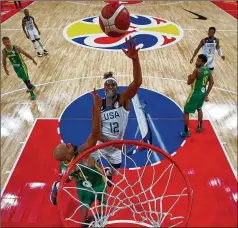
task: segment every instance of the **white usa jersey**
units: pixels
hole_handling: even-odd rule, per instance
[[[202,48],[202,54],[206,55],[208,57],[213,57],[216,49],[217,43],[217,39],[215,37],[211,38],[207,37],[206,39],[205,37],[205,43]]]
[[[33,23],[34,18],[30,16],[29,17],[25,17],[23,18],[27,32],[28,31],[36,30],[35,26],[34,25],[34,21]]]
[[[118,140],[123,139],[127,125],[128,121],[129,111],[125,110],[125,108],[119,104],[119,96],[118,94],[116,101],[112,107],[107,107],[106,104],[106,99],[103,99],[101,108],[102,134],[104,136],[112,140]]]

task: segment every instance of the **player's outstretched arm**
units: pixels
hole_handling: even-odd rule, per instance
[[[9,71],[7,70],[6,57],[4,50],[2,50],[2,62],[4,70],[7,75],[9,75]]]
[[[195,50],[193,55],[190,61],[191,65],[192,64],[195,57],[198,53],[199,51],[205,43],[205,42],[204,38],[203,41],[202,39],[198,46]]]
[[[21,53],[22,54],[33,61],[33,63],[37,65],[37,63],[31,55],[27,53],[19,47],[16,47],[17,52]]]
[[[225,57],[222,53],[222,49],[221,51],[219,39],[217,39],[217,43],[216,48],[218,55],[221,56],[222,59],[225,60]]]
[[[208,89],[207,90],[206,94],[205,101],[209,101],[209,100],[208,96],[214,84],[214,80],[212,75],[211,74],[209,81]]]
[[[101,106],[102,102],[96,90],[94,88],[94,90],[91,94],[93,98],[94,102],[93,108],[92,111],[92,131],[88,138],[83,146],[84,150],[88,149],[96,145],[96,144],[100,137],[101,133]]]
[[[128,50],[122,49],[126,56],[132,59],[133,67],[133,78],[134,78],[133,82],[129,85],[127,89],[122,92],[120,98],[120,102],[122,105],[129,100],[135,96],[138,90],[142,83],[142,75],[141,66],[140,64],[138,52],[139,52],[140,48],[136,49],[136,42],[135,38],[134,40],[130,37],[128,42],[127,38],[126,37],[127,49]]]

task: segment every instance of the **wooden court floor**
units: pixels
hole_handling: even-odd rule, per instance
[[[108,52],[80,47],[68,42],[63,36],[63,30],[69,24],[82,18],[98,15],[105,3],[96,1],[73,2],[55,1],[43,1],[34,3],[28,7],[30,14],[34,16],[41,32],[41,38],[50,55],[41,58],[35,57],[38,64],[36,67],[28,58],[26,62],[32,82],[37,86],[36,93],[37,97],[36,101],[30,101],[26,93],[24,84],[18,78],[8,62],[8,68],[11,74],[7,76],[1,66],[1,188],[5,182],[36,118],[58,118],[66,106],[73,100],[85,93],[91,91],[94,87],[101,88],[102,84],[101,76],[104,72],[113,71],[121,85],[127,85],[132,79],[132,66],[130,60],[125,57],[123,52]],[[171,21],[181,26],[184,31],[184,38],[174,45],[164,48],[141,52],[140,56],[143,74],[145,77],[143,81],[143,87],[157,91],[164,94],[174,100],[182,108],[190,89],[186,84],[187,75],[191,73],[194,68],[189,62],[194,51],[201,39],[206,37],[208,28],[214,25],[217,29],[216,37],[220,39],[222,50],[227,59],[223,61],[216,55],[216,65],[214,73],[215,87],[211,93],[209,102],[204,105],[204,118],[210,120],[214,126],[222,142],[235,169],[237,169],[237,20],[210,2],[204,1],[197,2],[173,1],[159,1],[127,6],[131,14],[151,15]],[[21,22],[24,12],[19,12],[1,25],[1,37],[9,35],[13,44],[18,45],[33,56],[35,55],[31,42],[25,36],[21,28]],[[205,21],[191,19],[195,17],[182,9],[184,8],[196,12],[209,18]]]

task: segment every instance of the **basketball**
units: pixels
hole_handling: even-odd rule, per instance
[[[130,25],[130,15],[128,11],[125,7],[125,6],[118,3],[109,3],[111,4],[107,4],[101,11],[101,15],[100,13],[99,20],[100,26],[103,32],[107,35],[111,37],[119,37],[126,33]]]

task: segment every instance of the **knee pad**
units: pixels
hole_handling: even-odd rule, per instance
[[[36,41],[39,41],[40,39],[41,38],[37,38]]]
[[[32,40],[32,41],[34,44],[36,40]]]

